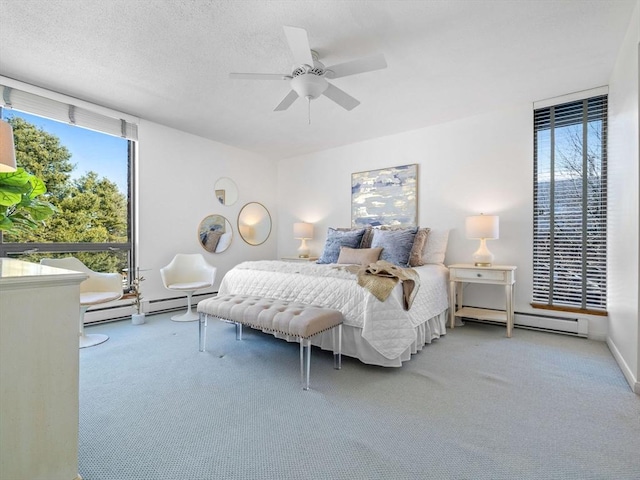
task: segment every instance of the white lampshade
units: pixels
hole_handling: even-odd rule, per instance
[[[486,242],[487,239],[495,239],[499,238],[499,216],[482,215],[470,216],[466,218],[466,236],[470,239],[480,239],[480,244],[478,249],[473,255],[474,264],[477,266],[491,267],[494,257],[487,247]]]
[[[10,124],[4,121],[0,121],[0,172],[16,172],[16,162],[14,140],[12,128]]]
[[[309,239],[313,238],[313,225],[309,223],[304,223],[294,223],[293,227],[294,237],[296,239]]]
[[[466,236],[470,239],[499,239],[499,216],[481,214],[476,216],[470,216],[466,218]]]

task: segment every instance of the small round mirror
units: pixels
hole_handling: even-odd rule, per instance
[[[238,191],[237,187],[235,183],[232,179],[225,177],[220,177],[216,182],[214,186],[215,192],[216,201],[223,205],[228,206],[233,205],[237,201],[238,197]]]
[[[231,243],[233,232],[230,222],[224,216],[218,215],[209,215],[203,219],[200,223],[198,231],[198,237],[201,244],[206,251],[213,253],[220,253],[225,251]]]
[[[250,245],[255,246],[264,243],[270,235],[272,224],[270,215],[268,211],[262,204],[256,202],[252,202],[245,205],[241,210],[238,217],[238,230],[243,240]]]

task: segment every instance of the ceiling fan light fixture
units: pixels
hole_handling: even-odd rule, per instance
[[[329,85],[326,79],[310,73],[296,76],[291,80],[291,87],[300,97],[307,98],[316,99],[325,92]]]
[[[387,64],[383,54],[377,54],[331,66],[326,68],[323,63],[319,61],[318,53],[310,48],[308,34],[304,28],[290,26],[283,26],[284,30],[294,62],[290,75],[255,73],[230,73],[230,79],[285,80],[290,80],[291,90],[276,107],[273,111],[283,111],[287,109],[300,97],[308,100],[309,110],[309,124],[310,116],[311,101],[323,95],[343,108],[350,111],[361,103],[356,99],[331,83],[326,79],[338,78],[386,68]]]

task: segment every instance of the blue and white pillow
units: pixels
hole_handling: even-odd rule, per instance
[[[413,227],[404,229],[374,229],[373,233],[373,237],[371,245],[372,248],[382,247],[383,249],[380,258],[396,265],[403,267],[409,266],[410,255],[414,242],[418,227]]]
[[[323,252],[317,262],[319,264],[324,264],[337,263],[339,256],[341,247],[357,248],[361,245],[362,238],[365,232],[365,228],[350,230],[340,230],[329,227]]]

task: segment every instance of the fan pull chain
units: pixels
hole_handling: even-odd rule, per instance
[[[311,96],[307,96],[308,104],[308,124],[311,125]]]

